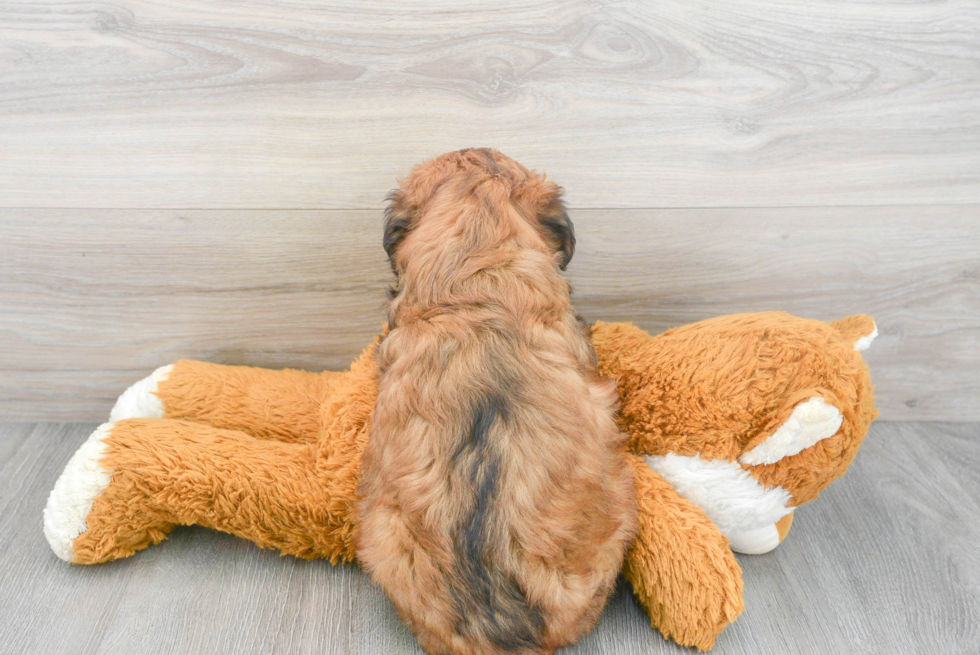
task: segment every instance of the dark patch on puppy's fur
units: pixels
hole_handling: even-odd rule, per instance
[[[540,223],[548,233],[548,240],[556,251],[560,253],[559,268],[564,271],[571,260],[574,253],[576,241],[573,224],[561,199],[561,191],[544,207],[539,218]]]
[[[383,247],[388,257],[393,273],[398,274],[394,259],[395,253],[399,245],[409,233],[411,220],[411,215],[404,209],[402,195],[395,190],[387,196],[388,205],[385,212],[383,235]]]
[[[479,622],[477,630],[502,649],[515,650],[539,646],[544,623],[541,611],[529,603],[526,595],[512,575],[486,565],[494,559],[488,551],[494,547],[500,532],[494,512],[500,469],[500,456],[493,451],[489,433],[496,422],[506,420],[507,402],[501,397],[491,396],[474,408],[472,423],[468,434],[453,457],[454,464],[466,466],[474,496],[471,511],[463,516],[455,540],[456,556],[459,568],[453,596],[460,616],[460,632],[465,634],[473,624]]]

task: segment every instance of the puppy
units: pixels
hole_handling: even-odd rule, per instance
[[[575,238],[557,186],[503,155],[488,149],[469,149],[444,155],[417,167],[390,197],[383,242],[398,280],[391,292],[389,330],[375,354],[382,374],[359,486],[357,558],[387,594],[428,654],[550,653],[575,641],[593,627],[611,591],[636,527],[634,487],[615,419],[616,386],[597,377],[595,355],[584,328],[570,304],[570,287],[559,272],[571,260]]]

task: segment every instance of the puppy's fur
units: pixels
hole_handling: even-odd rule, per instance
[[[594,351],[570,304],[569,287],[559,272],[573,255],[574,235],[556,186],[494,150],[472,149],[447,154],[419,166],[391,197],[383,240],[397,277],[390,306],[389,329],[377,352],[381,373],[379,393],[363,461],[356,554],[430,654],[547,653],[575,641],[592,628],[610,592],[635,529],[635,495],[615,417],[615,386],[597,377]]]

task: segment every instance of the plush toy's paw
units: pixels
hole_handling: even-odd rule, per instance
[[[49,544],[58,557],[74,564],[95,564],[129,556],[164,539],[172,526],[169,518],[149,505],[142,489],[144,477],[132,467],[131,446],[151,421],[137,419],[100,425],[73,455],[51,492],[44,512],[43,529]]]
[[[729,539],[729,546],[733,551],[743,554],[755,555],[768,553],[777,547],[787,536],[793,520],[793,513],[792,511],[773,524],[766,525],[749,531],[727,535]]]
[[[59,558],[71,562],[74,558],[74,543],[79,536],[87,530],[87,518],[91,511],[95,500],[105,491],[111,480],[112,471],[106,469],[101,463],[106,447],[105,440],[113,426],[111,422],[98,427],[73,455],[51,492],[44,513],[44,533],[52,549]]]
[[[131,418],[163,418],[165,413],[163,401],[157,396],[159,382],[166,381],[173,370],[173,365],[166,365],[155,370],[152,374],[129,387],[118,399],[110,413],[110,421],[115,422]]]

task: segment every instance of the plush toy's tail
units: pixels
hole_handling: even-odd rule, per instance
[[[861,314],[857,314],[843,318],[839,320],[831,322],[830,325],[836,328],[846,340],[853,343],[855,350],[861,351],[865,350],[878,335],[878,331],[874,320],[869,316]]]

